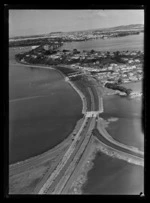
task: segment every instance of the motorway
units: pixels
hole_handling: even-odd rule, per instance
[[[141,153],[136,152],[132,149],[127,149],[111,142],[112,141],[107,139],[99,133],[97,134],[92,130],[96,130],[97,126],[97,117],[100,112],[101,112],[102,104],[98,107],[101,108],[97,110],[95,106],[94,95],[92,92],[92,88],[89,87],[87,88],[90,94],[91,98],[91,111],[85,112],[85,119],[82,125],[73,142],[68,150],[64,156],[66,158],[62,160],[56,169],[51,175],[43,186],[40,190],[38,194],[61,194],[62,191],[64,191],[64,188],[73,173],[73,172],[78,165],[79,161],[82,157],[85,154],[80,152],[85,151],[88,144],[92,135],[96,136],[104,143],[112,148],[116,149],[119,153],[119,151],[126,153],[126,156],[137,160],[138,157],[142,162],[143,160],[143,154]],[[84,103],[83,96],[82,98],[80,93],[79,95]],[[101,100],[102,102],[102,98],[98,96],[100,102]],[[85,144],[84,145],[85,139],[87,144]],[[75,87],[74,89],[79,93]],[[90,125],[91,122],[94,125]]]
[[[85,97],[84,96],[84,92],[79,91],[69,79],[67,79],[66,82],[69,82],[71,86],[75,89],[81,98],[83,103],[83,109],[82,113],[84,114],[82,125],[81,125],[72,142],[62,158],[57,166],[53,171],[47,178],[37,193],[40,194],[61,194],[64,189],[65,186],[70,179],[81,158],[85,156],[85,152],[87,147],[90,142],[91,136],[95,136],[102,142],[107,146],[108,146],[116,150],[121,153],[123,152],[127,154],[125,155],[134,158],[137,160],[137,157],[141,161],[143,161],[144,155],[142,152],[136,151],[132,148],[128,147],[128,148],[124,147],[118,143],[112,142],[114,141],[110,139],[106,139],[106,135],[105,132],[102,127],[98,127],[97,123],[99,118],[98,117],[101,112],[102,114],[103,108],[103,101],[101,96],[100,96],[96,86],[94,87],[97,93],[97,94],[99,101],[99,110],[95,105],[95,101],[94,94],[96,93],[92,93],[92,88],[88,87],[87,90],[88,90],[91,97],[91,107],[90,111],[86,112],[87,108],[86,109],[87,102]],[[35,66],[38,68],[43,67],[41,66]],[[47,67],[42,66],[44,67],[42,68],[49,68]],[[33,67],[32,64],[31,67]]]

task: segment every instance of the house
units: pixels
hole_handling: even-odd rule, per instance
[[[110,66],[109,65],[108,70],[112,70],[113,68],[114,67]]]
[[[40,46],[31,46],[31,48],[32,50]]]
[[[128,63],[130,64],[134,62],[133,60],[129,60]]]
[[[43,46],[44,50],[48,51],[50,49],[50,45],[46,44]]]
[[[139,59],[135,59],[135,62],[139,63],[141,61]]]
[[[56,59],[60,58],[60,56],[54,55],[50,55],[49,58]]]

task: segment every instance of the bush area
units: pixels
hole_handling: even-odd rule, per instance
[[[54,43],[55,40],[56,42],[56,40],[60,42],[63,41],[59,38],[51,39],[49,39],[49,37],[45,38],[31,39],[18,40],[16,41],[10,41],[9,43],[9,47],[13,47],[26,46],[32,46],[37,45]]]
[[[132,89],[128,89],[124,87],[117,85],[119,84],[113,83],[114,84],[110,83],[106,83],[105,86],[105,87],[115,90],[120,90],[118,91],[125,92],[128,96],[132,91]]]
[[[13,47],[26,46],[31,46],[38,45],[44,42],[46,39],[28,39],[24,40],[20,40],[9,42],[9,47]]]

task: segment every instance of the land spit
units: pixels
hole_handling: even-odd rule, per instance
[[[129,162],[136,163],[134,164],[139,164],[138,160],[137,163],[134,158],[133,161],[130,157],[130,160],[124,152],[116,152],[117,150],[106,145],[102,142],[96,138],[99,142],[100,144],[98,148],[92,147],[92,154],[97,152],[97,148],[98,149],[104,153],[105,153],[108,155],[127,160]],[[69,187],[69,178],[73,180],[78,180],[78,178],[76,177],[79,172],[77,174],[77,169],[79,169],[82,167],[78,167],[81,165],[79,164],[78,164],[74,171],[73,175],[70,176],[70,175],[63,176],[61,180],[59,181],[65,180],[66,185],[65,185],[61,183],[59,186],[59,183],[53,192],[54,194],[67,192],[67,191]],[[72,82],[68,81],[73,88],[74,86],[74,88],[80,96],[82,100],[83,104],[82,114],[86,112],[86,103],[83,94],[76,88]],[[89,149],[90,144],[88,144],[85,149],[86,153],[85,153],[81,156],[85,158],[84,160],[88,159],[87,163],[90,163],[90,160],[93,160],[93,157],[95,157],[95,155],[90,156],[89,160],[87,154],[87,152]],[[40,188],[46,180],[50,174],[51,170],[49,170],[49,174],[48,172],[43,179],[45,181],[40,182],[39,188],[38,185],[34,191],[36,194]],[[72,162],[67,171],[71,171],[73,162]],[[81,176],[79,179],[80,184],[82,181],[82,183],[87,179],[85,178],[81,181]],[[82,120],[81,118],[81,124],[79,128],[83,125],[84,119]],[[68,147],[63,154],[63,155],[68,152]],[[59,160],[53,169],[56,167],[61,159],[61,157]],[[35,157],[34,157],[29,160],[32,161],[35,160]],[[141,159],[140,165],[143,165],[143,161]],[[71,137],[69,141],[68,145],[71,144]],[[83,164],[83,158],[81,158],[80,160],[80,164],[82,161]],[[32,164],[31,165],[31,161],[30,164],[28,164],[29,169],[30,168]],[[102,98],[100,98],[101,100],[101,104],[103,107],[102,102]],[[62,75],[66,78],[63,74],[59,71],[61,74]],[[102,109],[101,109],[100,113],[104,110]],[[62,141],[65,143],[66,141],[67,140]],[[59,145],[63,146],[62,143]],[[58,146],[55,148],[59,148]],[[88,171],[90,167],[88,167]],[[40,157],[41,155],[37,156]],[[91,141],[88,142],[91,143]],[[58,151],[56,149],[54,150]],[[16,166],[15,164],[14,168]],[[76,191],[76,189],[73,190]],[[55,151],[54,153],[56,153]],[[68,184],[67,182],[68,180]],[[94,105],[94,102],[93,103]],[[137,153],[137,150],[136,151]],[[75,158],[76,160],[76,157]],[[75,178],[72,178],[73,177]]]
[[[27,185],[26,182],[30,182],[31,185],[34,180],[34,186],[38,185],[37,186],[34,190],[31,191],[24,189],[20,192],[24,194],[28,193],[29,195],[30,193],[31,192],[36,193],[39,184],[40,185],[41,185],[43,181],[42,180],[45,180],[45,177],[47,177],[48,172],[45,171],[53,171],[60,161],[70,145],[73,137],[80,128],[82,124],[84,119],[82,117],[81,119],[77,121],[76,125],[71,134],[62,142],[53,148],[46,152],[42,154],[35,156],[23,161],[12,164],[9,167],[10,188],[10,189],[9,193],[14,194],[20,193],[19,187],[17,187],[18,181],[19,182],[23,181],[22,186],[25,185],[25,187],[28,187],[28,183]],[[39,180],[38,176],[37,178],[32,181],[32,177],[30,175],[30,181],[27,180],[29,176],[30,173],[36,172],[41,165],[43,164],[43,165],[50,161],[52,162],[51,164],[44,169],[43,168],[43,173],[42,170],[40,176],[44,177],[40,179],[40,181],[36,181]],[[38,68],[39,68],[54,69],[50,67],[30,65],[23,64],[21,65],[28,66]],[[69,83],[74,89],[77,93],[77,88],[71,83]],[[84,112],[86,108],[85,100],[84,99],[83,112]],[[58,71],[65,79],[65,77],[61,72],[56,69],[54,70]],[[82,96],[80,92],[80,96],[82,99]],[[79,95],[79,90],[78,93]],[[15,185],[14,183],[15,180]]]

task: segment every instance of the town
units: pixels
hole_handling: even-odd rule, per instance
[[[59,41],[54,41],[54,43],[50,43],[42,44],[39,46],[32,46],[32,49],[28,52],[17,54],[15,58],[23,63],[36,64],[41,64],[53,66],[57,67],[57,68],[61,66],[60,70],[66,75],[73,80],[74,80],[80,76],[90,76],[95,79],[104,87],[113,89],[118,90],[124,93],[124,91],[127,95],[131,93],[131,90],[127,91],[122,87],[118,86],[125,83],[134,82],[142,80],[143,76],[143,58],[144,54],[143,51],[116,51],[112,52],[106,51],[104,52],[92,50],[88,51],[80,51],[76,49],[70,50],[59,50],[63,43]]]
[[[143,25],[139,25],[133,25],[121,26],[110,28],[95,29],[82,31],[64,32],[52,32],[47,34],[30,36],[23,37],[23,36],[11,38],[9,40],[9,46],[11,47],[28,46],[39,45],[48,41],[53,43],[54,41],[58,41],[62,43],[68,42],[79,41],[85,41],[90,40],[103,39],[103,40],[112,38],[128,36],[129,35],[138,35],[143,32],[144,32],[144,28]]]

